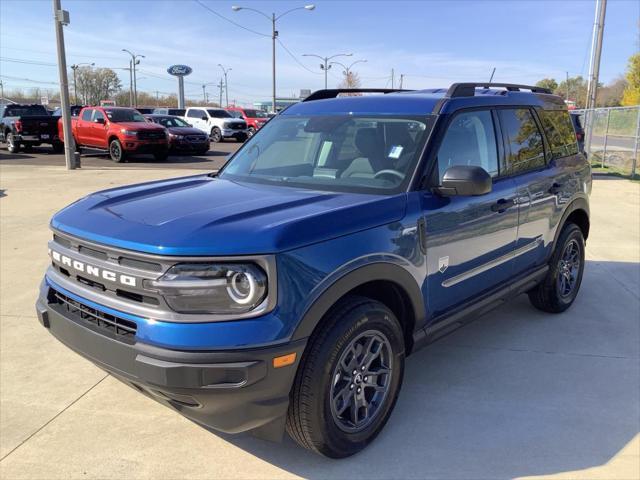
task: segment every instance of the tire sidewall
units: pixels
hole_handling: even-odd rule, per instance
[[[9,133],[6,138],[8,151],[12,153],[16,153],[19,152],[20,148],[19,144],[16,143],[14,134],[13,133]]]
[[[220,130],[218,127],[214,127],[211,132],[211,139],[214,143],[218,143],[222,141],[222,135]]]
[[[124,151],[121,144],[119,140],[115,139],[109,144],[109,153],[110,157],[114,162],[119,163],[123,161],[124,159]],[[112,152],[112,147],[115,143],[118,147],[120,152],[120,154],[119,158],[115,157]]]
[[[568,308],[574,301],[580,289],[585,267],[585,245],[583,236],[579,227],[574,224],[569,224],[561,234],[558,243],[554,252],[553,259],[550,266],[551,270],[549,277],[549,283],[548,288],[553,288],[553,301],[564,309]],[[576,241],[578,245],[580,257],[580,267],[574,288],[569,296],[563,297],[559,294],[557,287],[557,280],[559,272],[559,264],[566,247],[572,240]]]
[[[361,450],[377,436],[386,423],[395,404],[402,382],[404,370],[404,343],[401,329],[394,315],[381,304],[367,303],[368,310],[358,308],[348,314],[348,318],[342,318],[325,340],[329,348],[321,349],[319,358],[316,363],[321,371],[314,372],[318,381],[313,383],[312,394],[316,400],[312,407],[312,417],[314,422],[318,422],[311,431],[323,433],[323,440],[331,449],[329,456],[335,457],[337,451],[343,456],[349,456]],[[348,433],[340,429],[333,419],[331,412],[331,385],[335,367],[344,350],[355,337],[367,330],[377,330],[383,333],[391,343],[393,363],[390,388],[381,410],[371,425],[358,432]],[[377,308],[371,309],[374,304]]]

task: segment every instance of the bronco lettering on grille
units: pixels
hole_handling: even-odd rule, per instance
[[[70,267],[79,272],[85,273],[91,276],[113,282],[132,287],[136,287],[137,283],[136,277],[115,272],[85,263],[71,258],[56,251],[49,249],[49,255],[55,263]]]

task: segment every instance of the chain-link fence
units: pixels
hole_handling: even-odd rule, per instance
[[[608,172],[633,178],[640,175],[640,105],[631,107],[622,107],[600,108],[589,110],[573,111],[580,114],[581,122],[584,127],[585,143],[585,151],[592,166],[596,172]]]

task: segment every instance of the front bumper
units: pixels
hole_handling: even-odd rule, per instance
[[[278,438],[282,433],[289,400],[289,393],[306,340],[265,348],[222,351],[187,351],[162,348],[137,341],[126,342],[51,301],[51,291],[45,285],[36,304],[38,320],[59,341],[130,386],[153,399],[179,412],[188,418],[207,427],[229,433],[259,429],[266,438]],[[282,368],[273,368],[273,357],[296,352],[296,363]]]
[[[243,130],[227,129],[226,128],[221,130],[222,136],[225,138],[246,139],[248,135],[247,130]]]
[[[169,146],[168,141],[140,141],[136,140],[124,139],[121,143],[125,151],[129,153],[142,154],[150,153],[151,154],[160,153],[164,153],[168,152]]]
[[[207,151],[210,147],[210,143],[208,139],[206,141],[198,142],[194,142],[183,140],[172,140],[169,145],[169,150],[173,152],[194,152]]]

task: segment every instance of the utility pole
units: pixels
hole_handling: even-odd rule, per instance
[[[569,97],[569,74],[567,70],[566,75],[566,100],[568,103]]]
[[[403,88],[403,84],[404,74],[400,74],[400,78],[399,89],[402,89]]]
[[[76,82],[76,73],[77,69],[81,66],[86,65],[93,67],[96,63],[78,63],[80,64],[75,64],[70,67],[73,71],[74,91],[75,104],[77,105],[78,103],[77,87]]]
[[[228,94],[228,80],[227,76],[228,72],[232,70],[232,68],[225,69],[225,68],[222,64],[218,64],[218,66],[222,69],[224,76],[225,89],[226,107],[229,107]]]
[[[394,89],[395,75],[394,69],[392,67],[391,72],[391,88]]]
[[[220,81],[217,86],[219,87],[219,106],[222,107],[222,99],[223,85],[223,80],[221,77]]]
[[[132,71],[132,81],[131,81],[133,93],[130,97],[132,97],[132,107],[137,107],[137,94],[136,71],[136,65],[140,64],[140,58],[147,58],[143,55],[135,54],[130,51],[126,49],[122,49],[122,51],[127,53],[131,56],[130,69],[130,79],[131,77],[131,69]]]
[[[203,95],[203,101],[206,103],[204,104],[208,103],[206,101],[206,85],[204,84],[202,85]]]
[[[70,170],[75,169],[80,167],[80,159],[75,157],[75,143],[71,131],[71,120],[69,102],[68,82],[64,39],[63,26],[70,23],[69,12],[62,9],[60,0],[53,0],[53,8],[56,37],[59,75],[64,141],[66,169]]]
[[[606,10],[606,0],[596,0],[595,18],[593,31],[591,57],[589,71],[588,90],[586,103],[587,115],[587,138],[585,142],[585,150],[589,153],[590,151],[593,127],[593,115],[596,104],[598,84],[604,26]]]

